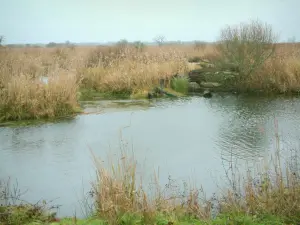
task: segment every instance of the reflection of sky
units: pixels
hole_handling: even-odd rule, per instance
[[[62,204],[61,213],[65,215],[72,215],[75,209],[79,210],[78,199],[82,194],[82,187],[86,192],[89,187],[89,182],[94,180],[94,170],[90,150],[107,162],[106,156],[119,152],[120,139],[121,135],[127,144],[127,150],[133,150],[138,163],[137,170],[142,173],[145,184],[159,167],[160,181],[162,185],[167,183],[169,175],[180,182],[191,180],[202,184],[208,195],[217,190],[215,183],[224,172],[220,156],[225,157],[252,158],[256,159],[265,155],[265,150],[270,149],[274,146],[274,115],[278,121],[280,134],[283,138],[282,147],[296,148],[299,141],[298,135],[300,115],[300,105],[297,100],[275,100],[222,97],[216,96],[212,99],[190,98],[185,101],[173,101],[161,100],[153,103],[156,107],[137,109],[133,107],[129,110],[112,112],[96,115],[80,116],[71,121],[52,124],[47,124],[35,127],[9,128],[0,128],[0,178],[10,177],[17,178],[21,189],[30,189],[25,198],[34,202],[44,198],[52,200],[58,198],[54,203]]]

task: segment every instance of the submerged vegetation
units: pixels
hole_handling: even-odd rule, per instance
[[[105,98],[115,96],[121,98],[146,98],[148,93],[164,81],[164,87],[186,95],[189,89],[189,83],[194,80],[187,77],[190,71],[198,69],[196,82],[204,88],[218,86],[220,90],[233,90],[241,92],[257,91],[264,92],[281,93],[298,92],[300,88],[299,70],[300,46],[296,43],[277,43],[276,35],[269,25],[256,21],[251,22],[225,28],[221,31],[218,42],[209,44],[196,41],[194,45],[170,44],[163,44],[163,39],[159,39],[159,46],[148,46],[140,42],[130,43],[125,40],[121,41],[114,46],[100,46],[88,47],[68,45],[63,46],[33,47],[15,48],[2,46],[0,50],[0,121],[49,118],[61,117],[77,113],[79,108],[78,101],[96,98]],[[210,87],[209,82],[216,84]],[[42,81],[46,77],[48,81]]]

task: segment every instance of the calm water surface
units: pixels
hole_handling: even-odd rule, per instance
[[[79,116],[73,120],[58,123],[14,128],[0,128],[0,179],[11,178],[18,181],[18,187],[22,190],[28,190],[22,198],[33,203],[41,199],[54,200],[53,204],[62,204],[58,215],[65,216],[72,216],[76,210],[77,215],[81,214],[79,202],[84,194],[90,187],[90,182],[94,180],[95,174],[90,150],[105,160],[107,155],[113,155],[120,152],[120,140],[122,139],[129,150],[133,150],[138,163],[138,170],[146,177],[150,176],[155,169],[159,168],[160,174],[160,183],[165,184],[170,174],[176,180],[190,179],[202,184],[207,193],[211,194],[217,190],[216,183],[220,184],[224,171],[222,164],[222,158],[233,157],[241,160],[241,166],[245,165],[246,161],[259,161],[274,148],[274,121],[278,121],[279,127],[279,132],[283,148],[283,155],[288,155],[289,149],[298,148],[300,124],[300,99],[294,98],[263,98],[232,96],[215,96],[211,99],[205,99],[197,96],[179,100],[137,101],[104,101],[97,103],[85,103],[86,112],[102,110],[100,114],[92,114]]]

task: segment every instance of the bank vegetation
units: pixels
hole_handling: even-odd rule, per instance
[[[278,38],[270,26],[259,21],[252,21],[248,23],[244,23],[227,27],[221,30],[220,35],[215,43],[204,43],[197,41],[193,44],[171,43],[173,44],[164,43],[162,38],[157,46],[146,45],[141,42],[128,43],[125,39],[112,46],[77,46],[69,44],[63,45],[50,44],[46,47],[28,46],[22,47],[0,46],[0,121],[49,118],[55,118],[75,114],[79,111],[79,100],[92,99],[96,96],[146,97],[149,91],[163,83],[165,88],[173,88],[186,94],[189,86],[187,73],[197,68],[205,69],[210,64],[215,68],[207,68],[214,73],[207,73],[206,80],[220,83],[223,87],[244,92],[256,91],[278,93],[297,93],[300,89],[300,43],[278,43]],[[223,69],[231,71],[231,73],[217,73]]]

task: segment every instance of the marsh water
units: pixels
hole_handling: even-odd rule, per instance
[[[281,143],[282,155],[288,156],[291,150],[299,148],[300,108],[300,99],[293,97],[264,98],[241,96],[227,96],[216,95],[210,99],[194,96],[178,99],[141,100],[137,101],[123,100],[91,102],[82,103],[87,112],[97,112],[92,114],[78,116],[74,119],[66,121],[21,127],[0,127],[0,179],[6,179],[10,177],[12,182],[22,191],[27,191],[21,196],[24,200],[34,203],[42,199],[61,205],[59,212],[60,216],[82,215],[80,202],[84,195],[90,188],[90,182],[95,181],[95,171],[91,151],[105,161],[108,156],[118,155],[122,147],[133,152],[137,161],[137,169],[145,179],[159,168],[159,180],[163,186],[170,177],[179,181],[194,181],[202,185],[208,195],[215,193],[224,180],[224,161],[228,157],[240,160],[240,168],[251,162],[257,162],[261,160],[273,150],[275,145],[275,131],[279,132]]]

